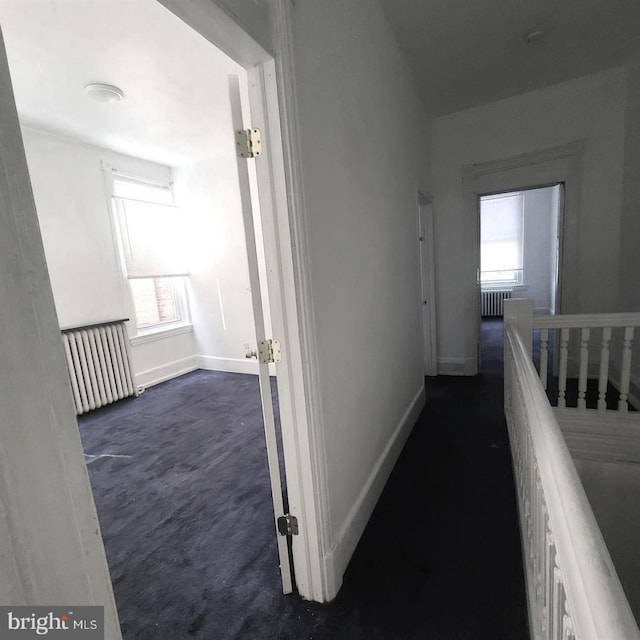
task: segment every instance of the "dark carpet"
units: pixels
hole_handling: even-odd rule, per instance
[[[251,376],[199,371],[149,389],[142,396],[93,413],[79,420],[86,454],[127,456],[87,458],[125,640],[198,638],[210,640],[243,639],[313,640],[528,639],[524,583],[511,463],[502,408],[502,369],[472,378],[427,378],[428,402],[404,450],[345,575],[343,588],[334,602],[322,605],[281,594],[257,380]],[[494,350],[483,359],[487,367],[497,357]]]

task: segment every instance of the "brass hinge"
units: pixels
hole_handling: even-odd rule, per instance
[[[261,155],[262,151],[261,130],[256,128],[251,129],[241,130],[236,130],[235,135],[238,156],[242,158],[252,158]]]
[[[281,353],[281,346],[278,340],[270,340],[258,341],[258,354],[259,362],[265,364],[281,362],[282,358]]]
[[[296,517],[289,514],[285,514],[277,519],[277,526],[279,534],[283,536],[292,535],[299,535],[298,521]]]

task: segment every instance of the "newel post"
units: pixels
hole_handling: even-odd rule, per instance
[[[512,299],[504,301],[504,327],[513,326],[518,329],[530,358],[532,355],[533,329],[533,301],[530,299]]]

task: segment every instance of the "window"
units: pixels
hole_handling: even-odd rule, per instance
[[[113,178],[113,197],[122,257],[135,309],[136,327],[139,335],[184,325],[189,322],[185,282],[187,272],[184,248],[182,222],[179,209],[174,205],[171,186],[151,184],[119,176]]]
[[[522,193],[509,193],[492,196],[484,196],[480,198],[481,232],[481,285],[489,285],[522,284],[523,262],[523,205],[524,199]]]

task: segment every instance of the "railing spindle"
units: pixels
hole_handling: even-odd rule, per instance
[[[611,340],[612,330],[609,326],[602,329],[602,338],[600,358],[600,363],[598,387],[598,398],[597,409],[600,411],[606,411],[606,394],[608,386],[609,351],[609,344]]]
[[[624,412],[628,411],[628,398],[630,382],[631,360],[632,355],[631,344],[634,334],[634,327],[626,327],[624,333],[624,338],[622,356],[622,367],[621,374],[620,393],[618,405],[618,411]]]
[[[567,373],[568,345],[570,330],[569,328],[562,328],[560,334],[560,356],[558,382],[558,407],[562,408],[566,407],[566,395]]]
[[[579,370],[578,393],[578,398],[577,405],[578,409],[586,409],[586,394],[587,386],[588,358],[589,354],[588,349],[590,333],[590,328],[582,328],[581,334]]]
[[[548,362],[548,350],[549,330],[546,328],[542,328],[540,332],[540,378],[544,389],[547,390]]]

